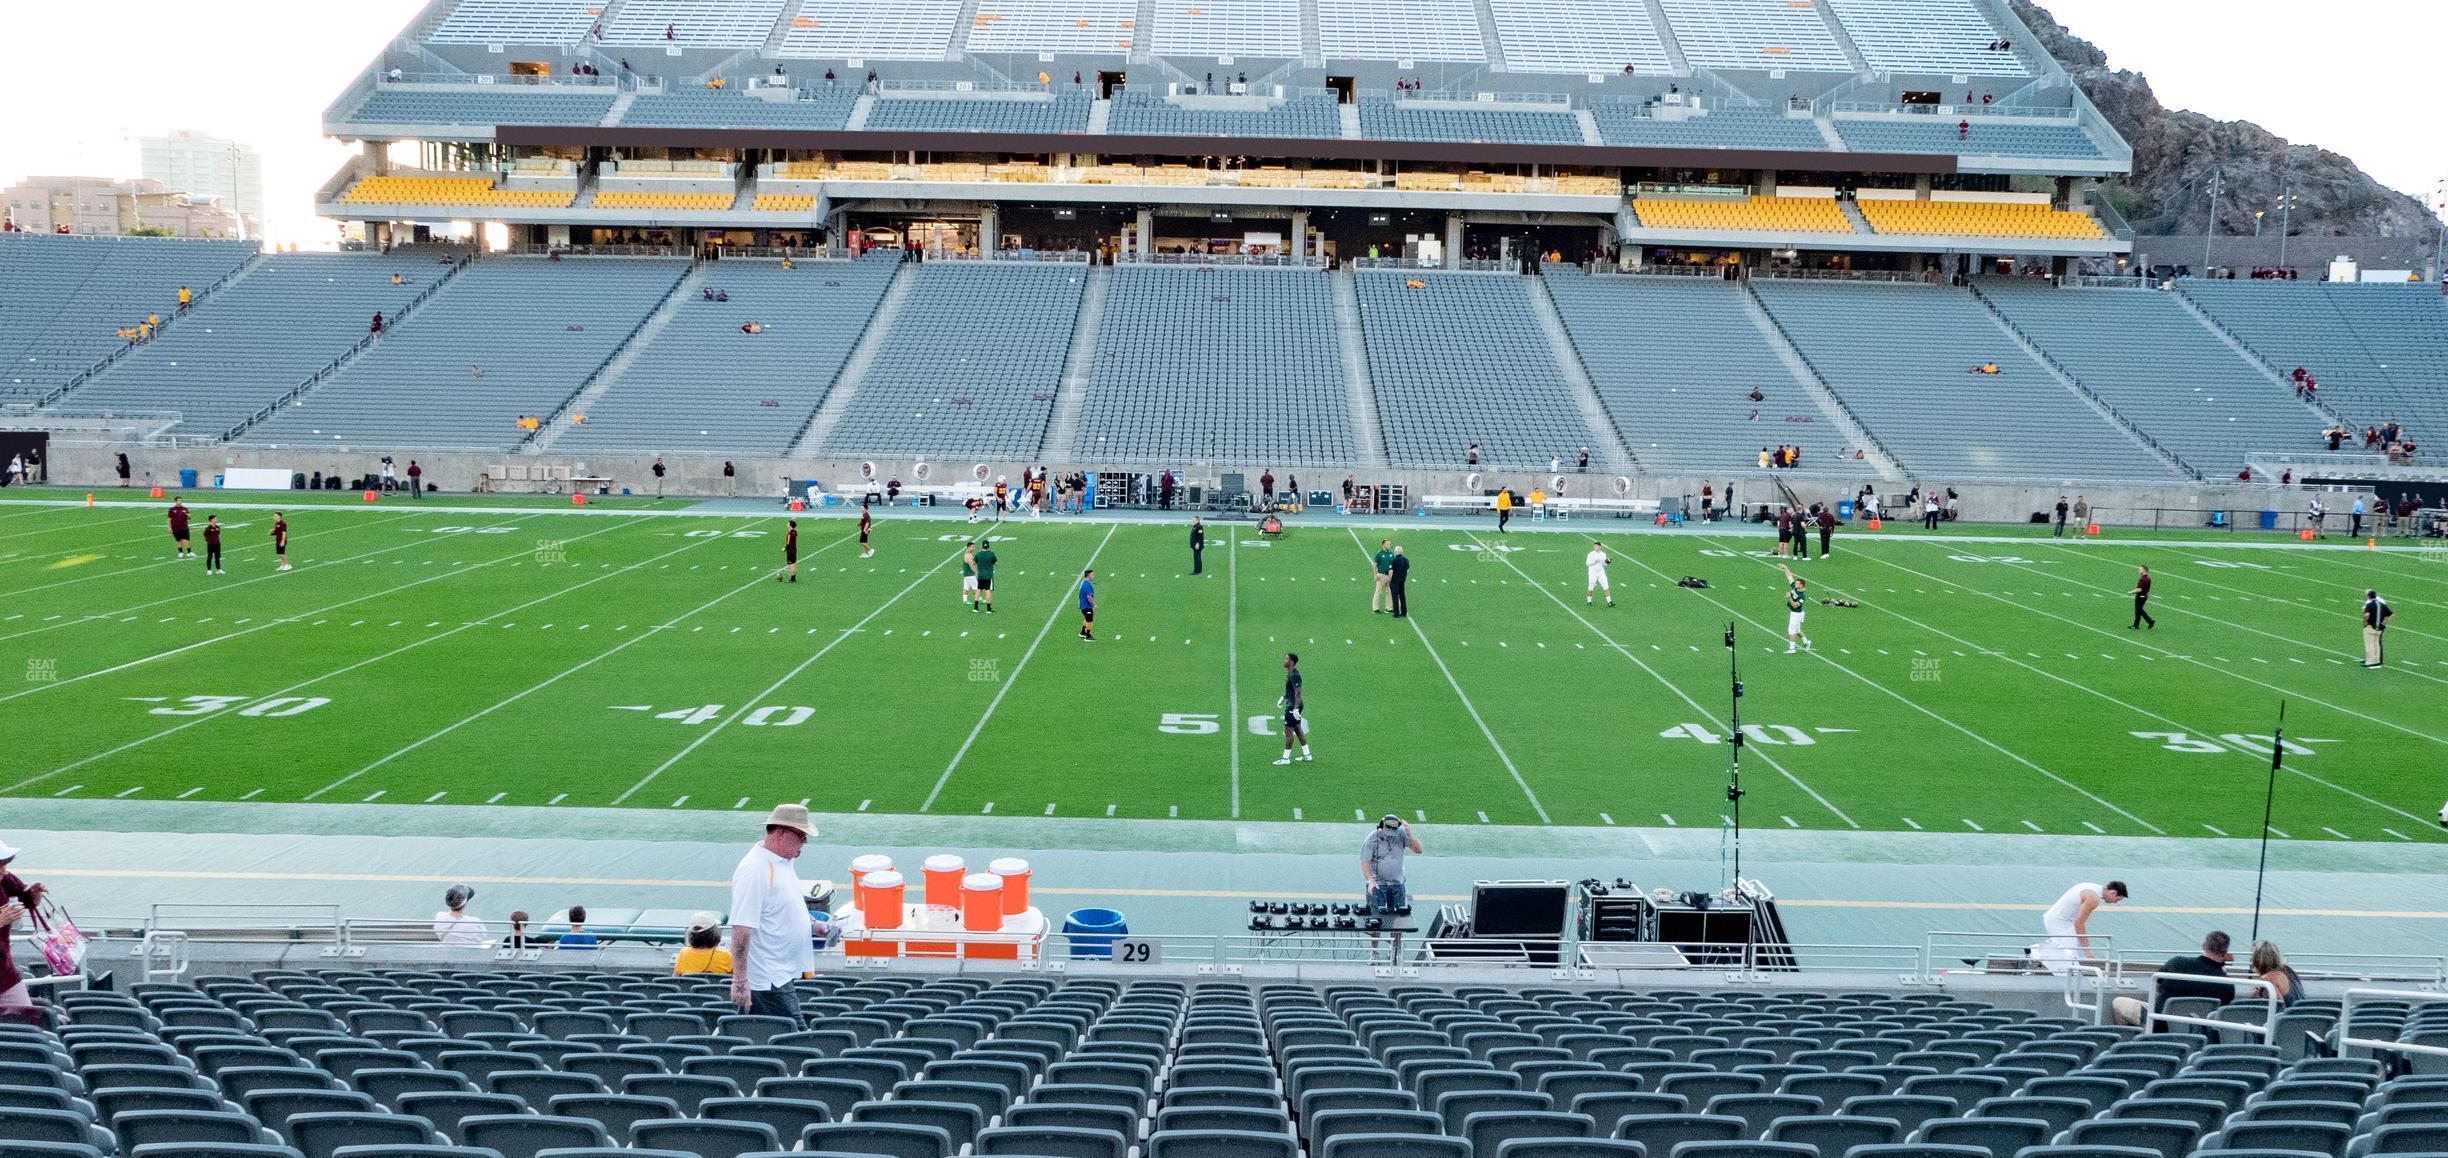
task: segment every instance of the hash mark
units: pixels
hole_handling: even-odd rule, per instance
[[[684,805],[689,798],[689,795],[683,795],[672,803],[669,807],[674,808],[678,808]]]
[[[1798,824],[1791,816],[1781,816],[1780,819],[1790,828],[1799,828]]]
[[[2035,832],[2041,832],[2045,831],[2041,827],[2027,819],[2020,821],[2024,826]]]
[[[446,791],[438,791],[426,799],[425,803],[434,803],[444,798],[447,793]]]
[[[1915,830],[1922,831],[1922,826],[1909,817],[1904,817],[1903,822]]]
[[[1615,820],[1607,813],[1602,812],[1599,814],[1603,823],[1611,826],[1616,824]]]
[[[862,800],[858,806],[857,811],[866,812],[872,803],[872,799]]]
[[[2341,832],[2333,828],[2324,826],[2323,831],[2327,832],[2337,837],[2342,840],[2351,840],[2352,838]]]
[[[363,802],[373,802],[386,794],[387,790],[378,790],[364,798]]]
[[[556,794],[548,803],[548,806],[556,805],[567,798],[567,793]]]
[[[1668,826],[1673,827],[1678,826],[1677,821],[1669,814],[1660,813],[1661,817]]]
[[[506,797],[506,792],[497,793],[490,797],[486,802],[488,804],[493,804],[497,803]]]
[[[2104,830],[2097,825],[2088,821],[2083,821],[2084,826],[2090,829],[2095,833],[2104,834]]]
[[[1982,826],[1966,817],[1962,822],[1975,831],[1986,831]]]
[[[261,794],[264,790],[261,788],[256,788],[251,790],[238,799],[242,801],[249,800]]]
[[[54,793],[54,797],[63,797],[78,791],[85,786],[81,784],[75,784]]]
[[[2224,837],[2228,836],[2229,834],[2213,825],[2204,822],[2203,827],[2217,836]]]
[[[983,805],[982,814],[991,814],[995,805],[990,801]]]
[[[117,794],[117,798],[125,798],[142,791],[142,786],[128,788]]]

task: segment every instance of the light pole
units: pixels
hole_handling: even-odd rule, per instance
[[[2282,188],[2279,204],[2282,216],[2281,233],[2279,240],[2278,266],[2283,272],[2286,268],[2286,251],[2293,196],[2291,192],[2291,148],[2282,155]]]
[[[2254,215],[2255,219],[2255,239],[2261,238],[2263,221],[2266,211],[2257,210]]]
[[[2217,205],[2221,186],[2221,175],[2215,171],[2211,174],[2209,214],[2205,229],[2204,258],[2199,276],[2207,278],[2210,272],[2212,239],[2215,233]]]

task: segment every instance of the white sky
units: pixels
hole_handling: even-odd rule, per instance
[[[336,229],[312,215],[312,194],[348,154],[319,133],[321,110],[421,6],[416,0],[234,0],[222,3],[149,0],[11,4],[0,49],[0,186],[32,174],[138,175],[134,137],[186,127],[242,141],[265,155],[271,240],[329,243]],[[2436,80],[2448,39],[2448,0],[2331,0],[2319,7],[2269,0],[2043,0],[2061,21],[2108,52],[2112,65],[2146,72],[2164,102],[2226,119],[2253,119],[2294,141],[2316,142],[2354,158],[2386,184],[2428,199],[2448,170],[2448,134],[2427,111],[2438,99]]]

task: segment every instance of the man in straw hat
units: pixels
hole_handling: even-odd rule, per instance
[[[811,921],[794,863],[816,831],[803,804],[776,805],[766,820],[764,839],[748,851],[735,871],[730,902],[732,975],[731,1002],[745,1013],[786,1017],[795,1023],[802,1021],[796,982],[814,967]]]

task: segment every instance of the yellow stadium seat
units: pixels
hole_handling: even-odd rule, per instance
[[[805,195],[759,194],[753,202],[753,209],[762,212],[812,212],[817,198]]]
[[[575,194],[568,191],[495,188],[488,177],[371,176],[361,179],[340,198],[344,203],[465,206],[488,208],[566,208],[573,202]]]
[[[2097,223],[2087,215],[2029,203],[1941,202],[1864,200],[1858,205],[1876,232],[1886,234],[1947,235],[2042,238],[2064,240],[2090,240],[2105,237]]]
[[[649,192],[624,190],[599,192],[593,202],[594,207],[611,209],[676,210],[721,210],[730,208],[734,202],[734,195],[725,193]]]
[[[1720,200],[1686,200],[1641,197],[1633,206],[1642,224],[1647,227],[1754,231],[1839,233],[1853,233],[1852,224],[1832,199],[1754,195],[1746,201]]]

